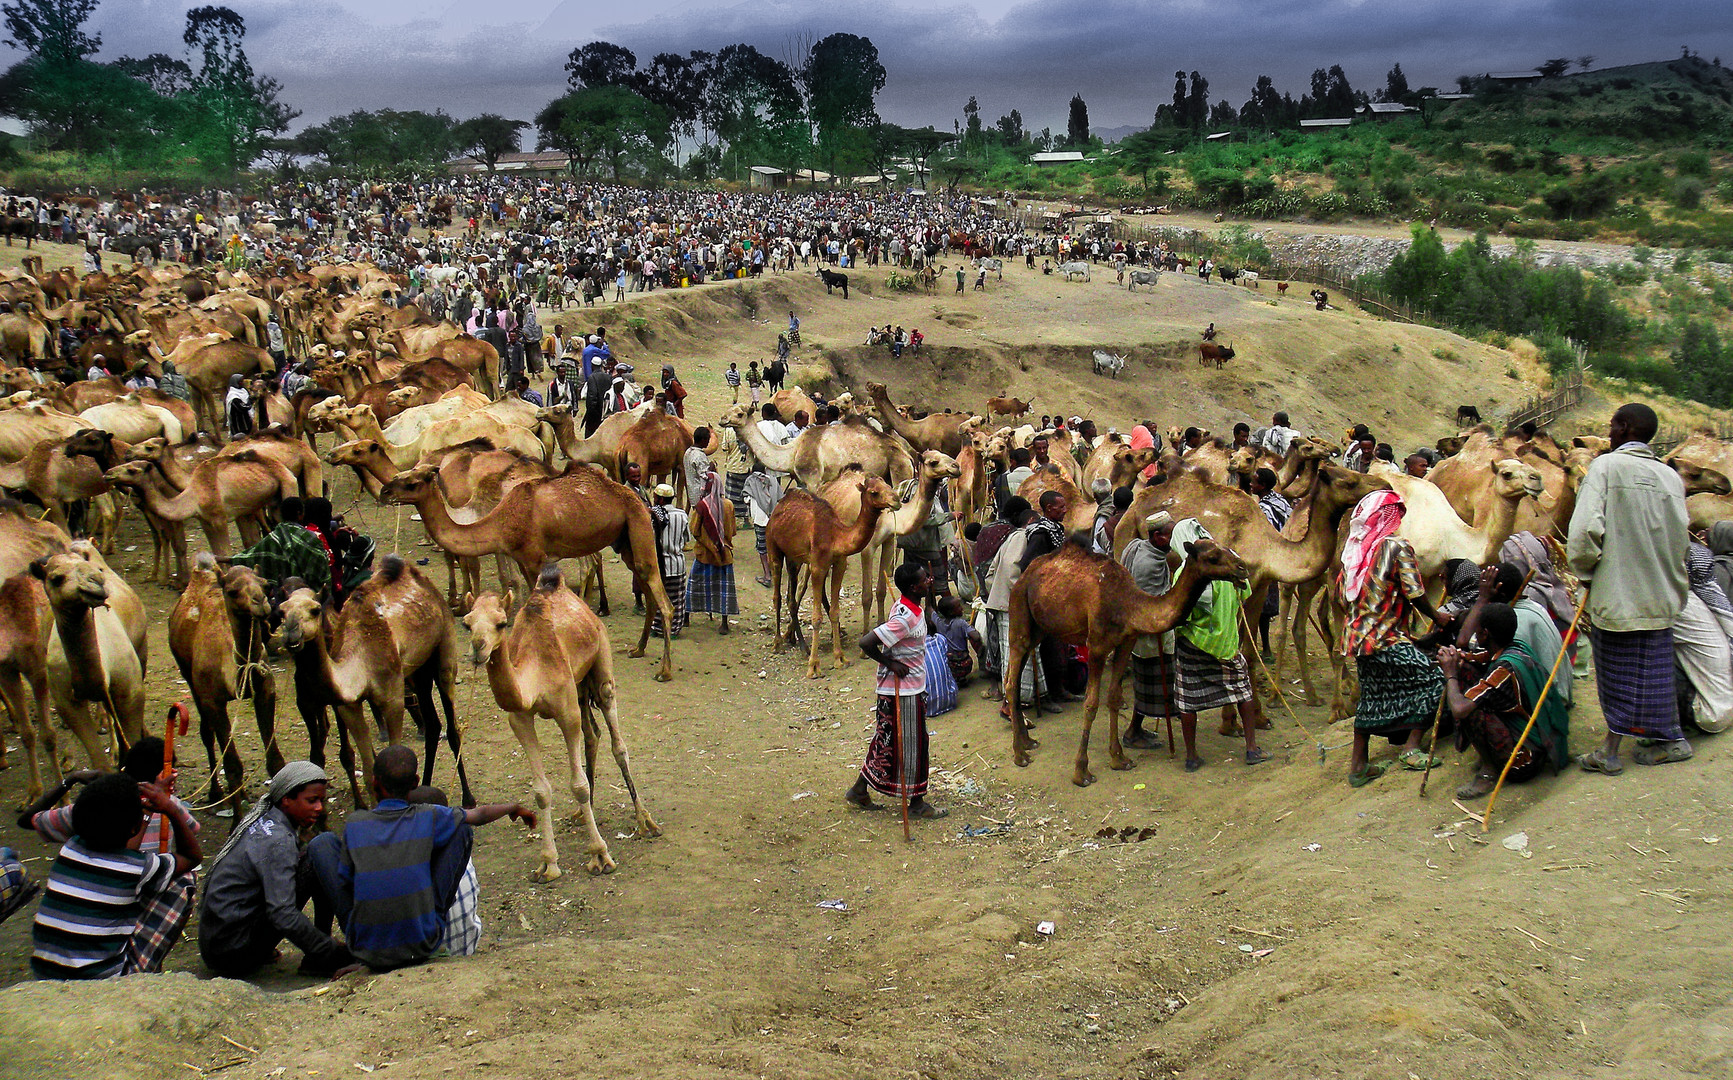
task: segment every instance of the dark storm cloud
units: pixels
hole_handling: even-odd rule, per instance
[[[903,6],[812,0],[690,0],[634,6],[519,0],[447,6],[427,0],[316,0],[310,3],[230,0],[248,20],[248,51],[257,70],[283,80],[287,97],[314,120],[359,108],[442,108],[460,117],[487,109],[526,118],[564,88],[563,59],[570,48],[599,37],[631,47],[643,62],[657,51],[685,51],[745,41],[776,57],[835,31],[871,37],[889,74],[879,111],[899,123],[948,127],[973,94],[988,121],[1016,107],[1029,127],[1063,127],[1069,96],[1082,93],[1095,125],[1147,124],[1157,104],[1170,98],[1174,70],[1199,70],[1208,78],[1213,99],[1242,103],[1261,73],[1298,99],[1314,68],[1342,64],[1356,88],[1375,89],[1393,62],[1401,62],[1412,86],[1452,86],[1458,74],[1530,69],[1547,57],[1593,55],[1600,66],[1677,57],[1681,44],[1733,62],[1733,22],[1704,0],[1653,0],[1636,8],[1627,0],[1385,0],[1381,2],[1261,0],[1047,0]],[[109,55],[183,51],[179,39],[186,2],[106,0],[96,16]]]

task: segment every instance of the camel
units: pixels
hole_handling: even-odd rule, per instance
[[[408,386],[399,388],[387,396],[388,405],[405,405],[392,416],[379,419],[389,440],[399,443],[411,442],[429,427],[439,421],[485,409],[492,403],[488,398],[465,384],[420,403],[429,392],[422,387]],[[382,416],[377,405],[370,405],[378,419]]]
[[[58,525],[28,513],[25,506],[13,499],[0,497],[0,581],[28,570],[33,561],[44,556],[66,551],[71,539]]]
[[[432,453],[478,438],[488,439],[495,447],[515,449],[530,456],[545,459],[546,448],[527,427],[509,424],[491,413],[477,412],[458,416],[432,424],[413,441],[401,444],[393,443],[379,425],[369,405],[335,409],[332,414],[339,427],[348,431],[350,440],[371,440],[380,444],[398,469],[407,469],[421,463]]]
[[[947,480],[958,477],[961,471],[956,460],[936,450],[928,450],[921,453],[918,483],[911,499],[880,516],[875,533],[860,553],[862,575],[861,598],[863,613],[863,633],[875,625],[873,616],[875,595],[879,622],[885,620],[887,579],[896,557],[895,538],[917,531],[927,523],[939,486]],[[825,486],[819,495],[833,507],[840,523],[845,526],[852,524],[860,514],[863,477],[850,472]]]
[[[441,359],[470,373],[480,389],[491,397],[498,396],[499,355],[492,344],[466,335],[461,335],[441,342],[419,359]]]
[[[1696,432],[1689,436],[1665,456],[1665,460],[1677,468],[1680,461],[1715,471],[1724,477],[1733,478],[1733,444],[1711,434]]]
[[[766,543],[775,600],[775,650],[780,652],[784,642],[781,619],[783,594],[780,583],[787,568],[790,623],[787,642],[799,644],[798,584],[800,567],[806,568],[813,595],[813,629],[808,660],[808,678],[819,677],[818,647],[821,639],[823,611],[829,610],[835,665],[840,671],[845,665],[840,636],[840,589],[847,558],[863,550],[872,541],[883,513],[895,504],[892,488],[876,475],[858,482],[861,510],[852,524],[844,525],[828,502],[805,491],[793,490],[784,495],[775,508],[766,529]]]
[[[244,546],[252,546],[263,534],[262,511],[300,490],[295,476],[276,462],[250,451],[226,458],[211,458],[192,469],[186,489],[175,494],[164,476],[161,462],[128,460],[104,474],[109,483],[132,492],[142,512],[163,535],[174,552],[176,564],[175,581],[187,580],[185,522],[196,517],[205,531],[211,551],[220,559],[231,554],[228,525],[232,519],[240,529]]]
[[[1003,687],[1006,701],[1011,703],[1014,760],[1020,768],[1030,765],[1029,750],[1039,745],[1031,736],[1018,689],[1024,665],[1042,639],[1051,636],[1089,650],[1089,680],[1085,698],[1083,730],[1072,778],[1075,785],[1087,786],[1096,779],[1089,768],[1088,743],[1099,704],[1104,671],[1112,666],[1108,682],[1111,768],[1123,770],[1134,764],[1123,755],[1118,728],[1122,681],[1130,658],[1130,646],[1140,635],[1165,633],[1181,623],[1210,580],[1246,581],[1248,569],[1229,547],[1205,539],[1187,547],[1187,564],[1168,593],[1151,597],[1137,589],[1128,572],[1111,557],[1093,554],[1074,538],[1055,551],[1032,561],[1011,591],[1009,618],[1010,651]]]
[[[242,341],[224,339],[200,348],[176,366],[187,381],[201,429],[211,432],[221,441],[226,437],[227,425],[222,402],[231,375],[251,375],[257,372],[271,372],[275,370],[274,361],[265,350]]]
[[[325,728],[325,709],[331,706],[349,737],[339,744],[340,759],[350,778],[356,807],[365,806],[365,792],[372,790],[373,732],[361,713],[364,701],[390,744],[401,741],[406,681],[412,685],[424,735],[423,784],[431,783],[441,730],[433,696],[436,687],[445,713],[446,735],[455,761],[465,807],[476,806],[462,758],[462,734],[452,705],[457,652],[451,614],[428,579],[395,553],[385,556],[371,578],[355,589],[340,611],[330,611],[309,588],[297,589],[281,602],[282,640],[294,660],[297,705],[311,727]],[[362,770],[357,774],[354,756],[359,752]]]
[[[1021,417],[1032,409],[1032,400],[1024,401],[1008,395],[992,397],[987,400],[988,413],[992,416],[999,416],[1008,415],[1014,417]]]
[[[1718,521],[1733,518],[1733,495],[1706,492],[1687,495],[1686,506],[1689,519],[1689,528],[1693,531],[1705,530]]]
[[[107,609],[114,614],[137,657],[140,671],[148,670],[148,617],[142,600],[124,579],[110,567],[92,542],[80,539],[71,541],[67,546],[67,552],[95,568],[108,594]]]
[[[84,747],[91,767],[107,772],[115,769],[115,757],[107,741],[100,739],[90,712],[92,705],[101,705],[109,715],[124,748],[142,737],[145,691],[142,666],[119,616],[107,606],[110,595],[103,568],[69,552],[42,557],[31,564],[31,572],[41,583],[54,619],[46,645],[46,669],[49,693],[63,722]]]
[[[271,608],[266,596],[267,583],[255,570],[241,566],[220,567],[208,552],[199,552],[190,578],[168,618],[169,647],[199,715],[199,732],[211,771],[210,802],[224,802],[223,780],[217,777],[219,750],[231,800],[244,804],[244,767],[234,744],[228,703],[250,697],[265,748],[267,774],[273,775],[284,766],[285,756],[279,748],[274,729],[276,698],[274,676],[264,654]],[[312,762],[323,765],[325,733],[308,713]]]
[[[246,381],[246,388],[252,400],[252,417],[255,430],[263,430],[275,425],[287,430],[292,428],[296,418],[294,409],[289,400],[272,389],[267,379],[259,376]]]
[[[959,473],[951,488],[951,508],[958,516],[958,521],[964,525],[976,519],[977,512],[986,508],[989,502],[987,461],[984,452],[989,437],[983,432],[972,430],[963,441],[962,449],[956,457]]]
[[[908,419],[892,404],[885,384],[870,381],[866,387],[878,417],[886,428],[904,439],[918,452],[934,450],[954,458],[959,457],[971,431],[985,421],[966,413],[933,413],[918,421]]]
[[[1090,530],[1093,526],[1096,504],[1093,498],[1085,496],[1056,462],[1050,462],[1036,470],[1020,484],[1015,494],[1024,498],[1039,512],[1040,498],[1047,491],[1056,491],[1065,496],[1067,508],[1063,522],[1067,533]]]
[[[1110,433],[1100,439],[1083,466],[1078,483],[1081,490],[1089,490],[1097,478],[1106,477],[1113,488],[1133,485],[1144,469],[1157,463],[1159,456],[1153,448],[1132,449],[1127,438],[1117,433]]]
[[[120,439],[128,443],[138,442],[148,438],[160,436],[175,444],[182,442],[184,435],[181,423],[169,410],[145,402],[136,396],[128,394],[117,398],[110,402],[83,410],[78,416],[90,427],[111,432]]]
[[[0,411],[0,462],[14,462],[25,458],[40,442],[65,439],[91,426],[78,416],[61,412],[43,403],[33,402],[21,407]]]
[[[1268,589],[1282,583],[1301,587],[1299,594],[1310,597],[1304,586],[1319,580],[1333,563],[1343,514],[1368,493],[1389,486],[1380,478],[1332,466],[1320,466],[1310,498],[1297,505],[1286,530],[1275,531],[1253,497],[1233,486],[1213,484],[1190,473],[1140,492],[1118,526],[1113,539],[1116,556],[1136,536],[1142,535],[1142,522],[1156,510],[1167,510],[1176,520],[1194,516],[1216,541],[1233,550],[1246,566],[1251,590],[1243,609],[1253,625],[1264,604]],[[1309,667],[1304,650],[1304,625],[1297,625],[1293,631],[1299,648],[1302,685],[1308,700],[1314,700]],[[1288,633],[1285,624],[1278,629],[1279,637]],[[1249,650],[1252,642],[1244,640],[1241,648]]]
[[[793,422],[798,412],[805,412],[810,422],[817,422],[817,405],[809,395],[798,385],[774,392],[768,399],[768,403],[774,406],[778,415],[786,422]]]
[[[0,699],[24,748],[28,777],[24,806],[39,800],[44,790],[38,750],[38,738],[43,743],[49,771],[58,782],[60,772],[56,733],[48,718],[47,642],[50,613],[42,583],[29,573],[17,573],[0,583]],[[0,738],[0,767],[6,766],[4,740]]]
[[[635,579],[650,597],[638,643],[627,655],[634,658],[644,656],[653,615],[659,611],[663,619],[663,658],[657,681],[671,680],[671,642],[672,608],[661,579],[657,537],[646,505],[629,489],[592,468],[580,466],[553,477],[521,483],[509,490],[487,514],[472,522],[457,523],[437,486],[437,470],[425,466],[398,475],[381,487],[380,502],[415,505],[429,534],[442,549],[463,557],[503,552],[514,560],[527,583],[547,559],[582,558],[613,545],[630,567]]]
[[[1680,476],[1688,496],[1701,493],[1723,496],[1733,493],[1726,475],[1717,470],[1683,458],[1673,458],[1668,462]]]
[[[102,551],[112,552],[119,519],[118,504],[111,495],[111,487],[101,474],[115,463],[112,434],[104,431],[84,430],[63,441],[39,443],[22,461],[9,465],[0,465],[0,489],[28,491],[45,509],[47,520],[64,529],[70,529],[66,509],[69,504],[89,500],[96,517],[96,528],[90,531],[98,536]]]
[[[661,410],[653,408],[624,432],[615,451],[615,476],[626,477],[631,464],[638,464],[643,485],[649,487],[669,476],[678,499],[686,490],[685,471],[681,464],[686,449],[693,445],[692,433],[682,428],[678,419]]]
[[[627,746],[620,730],[610,642],[604,625],[583,600],[566,587],[557,564],[546,566],[522,608],[511,619],[512,596],[489,592],[469,599],[469,615],[463,620],[471,634],[471,662],[486,666],[490,686],[528,760],[538,809],[549,815],[542,827],[541,863],[532,878],[548,882],[562,876],[551,813],[553,791],[543,764],[535,720],[542,716],[557,722],[565,742],[569,781],[586,841],[586,869],[593,874],[611,872],[616,865],[596,824],[591,785],[601,735],[593,714],[598,706],[607,724],[613,753],[635,810],[638,836],[661,836],[661,829],[644,806],[631,771]]]
[[[731,406],[717,423],[721,427],[734,428],[743,444],[768,470],[793,473],[801,486],[815,490],[837,477],[850,463],[858,463],[868,475],[885,477],[897,485],[915,475],[913,456],[891,436],[876,430],[860,418],[849,418],[838,424],[808,426],[790,445],[773,445],[758,427],[749,403]]]
[[[1543,491],[1537,499],[1520,503],[1514,531],[1529,531],[1538,536],[1554,535],[1563,538],[1574,508],[1577,489],[1596,452],[1579,446],[1566,450],[1546,439],[1544,444],[1511,437],[1496,439],[1482,429],[1472,432],[1458,453],[1440,462],[1425,478],[1441,489],[1460,518],[1474,526],[1488,521],[1499,499],[1495,492],[1497,472],[1487,466],[1510,457],[1521,460],[1540,474]]]

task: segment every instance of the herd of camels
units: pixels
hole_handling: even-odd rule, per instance
[[[283,762],[267,643],[275,626],[315,761],[322,763],[334,714],[339,757],[358,805],[366,801],[376,731],[396,742],[412,708],[425,739],[424,772],[431,779],[441,736],[450,746],[465,804],[473,803],[453,696],[461,629],[530,763],[541,808],[554,798],[537,737],[537,717],[558,723],[591,873],[614,867],[590,797],[603,720],[643,836],[660,832],[637,791],[620,722],[600,562],[614,549],[649,602],[631,657],[646,655],[653,615],[662,614],[660,680],[672,677],[671,615],[650,511],[623,479],[634,463],[647,487],[664,478],[684,492],[682,460],[699,430],[649,404],[611,416],[586,438],[570,407],[496,398],[498,357],[490,346],[394,301],[403,282],[366,264],[191,273],[168,265],[123,275],[44,273],[40,263],[0,276],[0,346],[11,361],[0,382],[0,487],[31,502],[0,501],[0,697],[26,752],[32,798],[60,763],[49,706],[99,768],[144,731],[149,650],[145,604],[108,562],[123,512],[136,509],[154,538],[152,578],[180,590],[168,623],[168,650],[191,692],[211,773],[201,797],[212,804],[242,798],[245,767],[235,747],[230,705],[251,701],[272,772]],[[1340,445],[1298,439],[1284,458],[1209,440],[1185,453],[1139,449],[1111,432],[1078,461],[1070,429],[1048,432],[1052,458],[1015,492],[1034,502],[1048,489],[1066,494],[1072,532],[1092,524],[1094,481],[1136,489],[1112,542],[1116,556],[1157,508],[1200,520],[1207,530],[1169,594],[1144,596],[1114,558],[1073,543],[1031,564],[1013,592],[1009,623],[1013,672],[1046,636],[1088,648],[1089,678],[1073,781],[1089,784],[1089,738],[1107,671],[1111,765],[1126,768],[1116,716],[1131,641],[1175,626],[1208,580],[1246,581],[1254,613],[1274,586],[1287,597],[1274,679],[1291,632],[1306,701],[1319,703],[1305,649],[1308,623],[1330,639],[1341,607],[1325,588],[1348,509],[1373,488],[1398,487],[1410,507],[1401,528],[1434,583],[1448,559],[1492,560],[1513,531],[1562,537],[1582,475],[1605,439],[1502,436],[1482,427],[1453,438],[1427,480],[1333,465]],[[793,478],[767,525],[777,649],[803,643],[802,595],[811,590],[807,675],[817,677],[826,621],[836,667],[843,667],[841,588],[850,558],[859,556],[862,630],[884,616],[896,538],[923,527],[940,492],[964,522],[990,515],[990,477],[1037,434],[1030,425],[994,427],[988,416],[1021,414],[1027,402],[996,397],[982,415],[930,402],[898,406],[884,384],[866,383],[864,398],[841,393],[842,421],[809,427],[787,444],[765,438],[749,405],[725,409],[702,451],[719,453],[726,429],[766,468]],[[328,491],[329,470],[345,468],[381,503],[412,508],[447,563],[446,589],[394,554],[339,607],[303,588],[272,604],[271,583],[225,557],[264,534],[281,499]],[[190,402],[108,378],[61,383],[39,378],[26,361],[43,359],[35,322],[62,317],[97,328],[76,364],[159,373],[169,360],[188,381]],[[1733,447],[1698,435],[1669,455],[1686,483],[1694,523],[1733,515]],[[314,367],[311,384],[286,400],[266,384],[265,322],[275,317]],[[1276,531],[1235,479],[1267,465],[1296,507],[1287,528]],[[221,397],[233,375],[250,382],[257,433],[225,441]],[[1021,766],[1036,745],[1014,700],[1013,757]],[[560,877],[559,851],[546,829],[537,878]],[[772,398],[785,415],[816,408],[797,386]],[[196,519],[210,547],[188,562],[187,526]],[[1334,709],[1345,716],[1350,688],[1338,658]],[[484,591],[482,558],[492,555],[500,587]],[[569,584],[558,564],[570,558],[584,571]]]

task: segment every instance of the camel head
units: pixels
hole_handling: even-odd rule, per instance
[[[147,344],[151,339],[151,332],[147,329],[141,329],[127,334],[121,339],[124,344],[132,346],[141,346]]]
[[[89,456],[105,469],[118,463],[113,433],[104,429],[88,428],[77,431],[63,443],[63,452],[66,457]]]
[[[1575,491],[1580,485],[1594,459],[1599,454],[1594,450],[1582,447],[1574,447],[1566,452],[1564,466],[1567,487]]]
[[[314,403],[308,408],[305,420],[305,427],[309,430],[317,432],[329,431],[333,429],[337,411],[347,408],[342,396],[332,396]]]
[[[753,410],[751,404],[735,404],[724,411],[718,421],[718,426],[727,428],[742,429],[752,420]]]
[[[263,577],[256,571],[249,567],[234,565],[222,568],[218,575],[225,602],[233,615],[266,621],[271,615],[271,607],[267,593],[267,585]]]
[[[938,451],[928,449],[920,455],[920,468],[923,477],[955,478],[961,475],[961,467],[955,459]]]
[[[470,633],[470,658],[473,665],[479,667],[487,663],[503,642],[510,625],[513,596],[509,589],[504,595],[490,590],[479,595],[467,594],[464,600],[469,609],[461,621]]]
[[[1669,463],[1679,475],[1684,484],[1686,495],[1706,492],[1722,495],[1730,494],[1729,479],[1720,472],[1680,458],[1674,458]]]
[[[33,398],[32,392],[28,390],[20,390],[0,400],[0,411],[7,411],[21,408],[28,404]]]
[[[1254,471],[1259,465],[1262,454],[1261,450],[1248,445],[1235,450],[1229,455],[1227,466],[1230,471],[1241,474],[1248,474]]]
[[[350,466],[361,467],[377,456],[385,453],[384,449],[376,440],[364,439],[343,443],[330,450],[325,457],[327,463],[334,466]]]
[[[155,436],[130,445],[126,457],[127,461],[148,462],[162,461],[169,451],[167,440],[162,436]]]
[[[1539,497],[1544,491],[1544,483],[1539,471],[1513,458],[1508,458],[1488,464],[1497,476],[1494,485],[1495,494],[1502,498]]]
[[[1579,448],[1588,449],[1597,454],[1609,452],[1612,448],[1610,440],[1603,436],[1590,436],[1574,436],[1571,442],[1572,448]]]
[[[886,510],[898,505],[894,492],[888,483],[881,477],[874,476],[866,479],[861,485],[863,513],[868,508]]]
[[[130,460],[121,463],[104,472],[104,478],[112,485],[125,488],[138,488],[144,485],[150,475],[157,467],[155,461],[143,460]]]
[[[423,404],[426,396],[426,391],[423,387],[411,385],[402,387],[392,391],[387,395],[387,400],[391,405],[404,409],[410,408]]]
[[[1202,577],[1207,581],[1224,580],[1243,585],[1248,581],[1249,573],[1243,561],[1230,549],[1210,539],[1201,539],[1186,545],[1188,566],[1196,565]]]
[[[437,490],[438,478],[438,466],[426,465],[401,472],[382,485],[377,500],[382,504],[402,504],[413,505]]]
[[[573,422],[572,410],[570,405],[562,404],[538,409],[535,414],[537,421],[551,424],[557,427],[565,425]]]
[[[315,593],[307,588],[299,588],[288,595],[280,604],[282,642],[289,650],[295,651],[320,640],[323,623],[323,607]]]
[[[30,564],[30,572],[42,582],[51,605],[57,612],[64,607],[96,608],[108,605],[109,592],[101,565],[86,560],[77,554],[62,553],[39,557]]]
[[[1466,438],[1462,436],[1451,436],[1438,439],[1434,448],[1441,454],[1447,457],[1459,454],[1466,442]]]

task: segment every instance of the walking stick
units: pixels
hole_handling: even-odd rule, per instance
[[[1586,607],[1589,592],[1585,588],[1583,597],[1578,605],[1569,628],[1564,636],[1563,643],[1547,680],[1539,696],[1529,720],[1506,762],[1490,795],[1482,822],[1482,833],[1489,831],[1494,803],[1518,753],[1535,724],[1561,664],[1577,636],[1577,626]]]
[[[1448,698],[1448,689],[1442,691],[1440,701],[1436,711],[1426,749],[1427,761],[1419,791],[1420,796],[1424,797],[1430,772],[1432,768],[1433,754],[1445,704]]]
[[[893,754],[897,762],[902,824],[905,842],[912,841],[910,826],[908,787],[910,771],[903,754],[902,737],[900,693],[893,695],[894,722],[893,731]]]
[[[175,756],[175,742],[177,734],[184,736],[189,731],[190,715],[184,703],[177,701],[169,707],[164,730],[164,752],[163,765],[157,781],[162,790],[170,795],[174,794],[176,781]],[[159,852],[169,852],[171,832],[168,816],[164,815],[159,824],[161,832]]]

